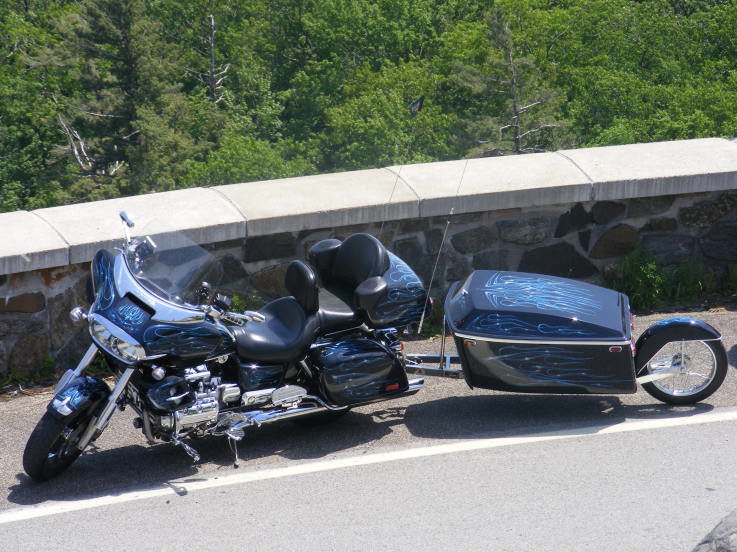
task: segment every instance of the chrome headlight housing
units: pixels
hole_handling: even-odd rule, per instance
[[[127,364],[134,364],[146,358],[146,354],[142,345],[134,338],[105,318],[96,314],[91,314],[88,319],[89,323],[89,328],[91,336],[97,345],[123,362]]]

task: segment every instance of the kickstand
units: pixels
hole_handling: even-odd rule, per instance
[[[234,455],[234,467],[236,470],[239,466],[239,460],[237,447],[238,441],[235,439],[229,436],[228,441],[229,445]]]

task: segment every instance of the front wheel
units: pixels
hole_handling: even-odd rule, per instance
[[[58,419],[48,412],[44,414],[31,434],[26,445],[23,456],[23,466],[25,471],[34,481],[39,482],[45,481],[58,475],[70,466],[82,452],[76,446],[93,416],[90,411],[79,413],[71,419],[64,421]]]
[[[726,375],[728,364],[726,351],[721,341],[674,341],[664,345],[645,366],[646,373],[665,376],[663,378],[642,384],[643,389],[654,397],[669,404],[680,405],[693,404],[705,399],[715,392],[721,385]]]

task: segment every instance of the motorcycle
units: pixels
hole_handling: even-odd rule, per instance
[[[623,294],[586,283],[544,275],[478,269],[452,286],[446,298],[440,355],[404,354],[400,333],[422,323],[431,301],[418,275],[370,234],[356,233],[343,240],[325,239],[310,248],[307,263],[295,259],[287,267],[284,284],[290,295],[270,302],[257,311],[233,312],[231,299],[207,281],[216,273],[214,256],[179,233],[162,231],[131,239],[132,220],[122,211],[125,240],[122,249],[98,251],[91,264],[90,312],[76,306],[69,314],[73,321],[87,324],[92,342],[75,369],[67,371],[58,382],[52,400],[29,438],[22,458],[25,471],[34,481],[43,481],[62,473],[106,429],[115,411],[129,406],[137,415],[134,422],[150,443],[160,440],[180,447],[197,462],[200,454],[184,439],[212,435],[229,438],[237,466],[237,445],[247,428],[284,420],[323,423],[341,416],[354,406],[415,394],[425,382],[422,377],[409,378],[410,374],[463,378],[471,388],[540,393],[635,393],[637,383],[658,399],[678,405],[700,402],[719,388],[727,372],[727,357],[718,331],[701,321],[676,317],[653,324],[634,344],[628,298]],[[114,387],[85,372],[98,354],[117,375]],[[459,354],[445,354],[445,333],[450,330]]]

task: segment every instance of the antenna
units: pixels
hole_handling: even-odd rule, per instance
[[[381,236],[385,222],[389,215],[389,210],[393,196],[396,190],[398,182],[399,181],[403,165],[400,165],[395,180],[393,188],[388,201],[386,204],[386,208],[385,213],[384,220],[382,220],[381,224],[378,235]]]
[[[450,210],[446,222],[446,224],[438,251],[435,261],[429,284],[427,290],[428,291],[418,327],[417,335],[420,335],[424,321],[428,303],[430,298],[430,292],[440,257],[442,252],[451,218],[454,213],[455,205],[457,198],[459,194],[468,163],[470,159],[466,159],[453,200],[453,205]]]

